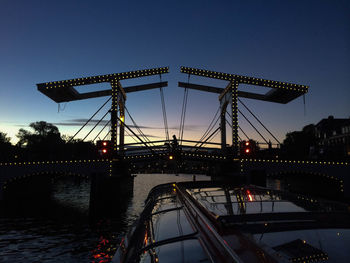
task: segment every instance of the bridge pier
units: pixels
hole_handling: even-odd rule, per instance
[[[93,221],[104,218],[117,218],[125,213],[133,193],[133,178],[130,173],[128,165],[119,154],[115,154],[115,157],[110,162],[110,166],[109,173],[92,174],[90,195],[89,218]]]
[[[89,209],[89,217],[91,221],[95,221],[99,219],[108,218],[117,218],[124,214],[128,208],[129,202],[133,194],[133,181],[135,179],[131,176],[109,176],[105,174],[93,174],[91,180],[90,200]]]

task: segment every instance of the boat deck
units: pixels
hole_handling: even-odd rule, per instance
[[[326,201],[301,195],[297,195],[253,186],[238,187],[211,182],[182,183],[162,185],[153,189],[148,197],[146,207],[139,220],[122,242],[121,246],[112,262],[346,262],[346,258],[350,257],[349,247],[350,241],[350,217],[349,208],[347,204]]]

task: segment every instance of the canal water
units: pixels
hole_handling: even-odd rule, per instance
[[[89,208],[91,180],[83,178],[59,176],[52,179],[47,190],[43,187],[35,189],[39,194],[33,193],[34,199],[20,198],[13,198],[13,203],[5,205],[0,205],[0,263],[23,262],[27,263],[42,262],[64,262],[68,263],[83,262],[97,263],[110,262],[123,236],[142,211],[144,206],[144,202],[150,190],[156,185],[170,182],[193,181],[193,175],[181,174],[177,176],[170,174],[139,174],[134,177],[133,195],[123,204],[117,203],[105,208],[118,213],[110,213],[113,217],[103,217],[92,222],[89,216]],[[290,178],[264,178],[262,184],[272,189],[293,191],[298,190],[310,194],[321,194],[325,197],[336,198],[339,191],[339,185],[326,181],[322,184],[321,180],[317,178],[317,188],[315,184],[315,178],[311,178],[308,183],[304,176],[297,180],[295,174]],[[39,181],[28,181],[14,187],[20,196],[29,189],[33,188]],[[210,180],[210,177],[203,175],[196,175],[196,180]],[[333,187],[335,196],[324,196],[330,194]],[[124,209],[121,213],[120,206]],[[40,197],[43,193],[44,198]]]
[[[128,202],[127,211],[116,218],[102,219],[95,222],[89,222],[88,214],[90,194],[90,180],[69,178],[62,177],[54,181],[51,192],[51,197],[35,200],[16,202],[12,208],[0,208],[0,262],[10,263],[15,262],[65,262],[69,263],[78,262],[110,262],[122,236],[143,210],[144,202],[151,188],[159,184],[171,182],[189,181],[193,180],[193,175],[148,174],[135,175],[134,182],[133,196]],[[196,180],[210,180],[210,176],[196,175]]]

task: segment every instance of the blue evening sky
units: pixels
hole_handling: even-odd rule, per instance
[[[297,130],[310,123],[315,123],[329,115],[339,118],[348,118],[350,114],[350,2],[333,0],[229,1],[88,1],[0,0],[0,131],[7,133],[15,143],[17,130],[23,127],[27,128],[29,123],[42,120],[57,124],[62,134],[71,135],[80,128],[70,124],[90,117],[107,98],[99,98],[62,104],[60,113],[56,103],[36,90],[37,83],[156,67],[170,66],[170,74],[163,75],[162,79],[170,82],[164,91],[171,134],[177,134],[180,120],[183,92],[177,85],[178,81],[187,81],[187,76],[179,73],[181,65],[276,80],[311,86],[306,98],[306,111],[301,97],[286,105],[245,99],[244,101],[282,141],[287,132]],[[159,89],[128,94],[127,107],[139,125],[153,127],[143,131],[157,139],[164,136]],[[188,139],[199,139],[209,124],[218,107],[218,95],[190,90],[189,94],[184,137]],[[191,82],[224,87],[227,83],[191,76]],[[159,76],[121,82],[125,86],[159,81]],[[251,137],[261,140],[240,115],[239,121],[242,127]],[[106,85],[78,87],[79,92],[104,89]],[[243,90],[266,91],[250,86],[242,86]]]

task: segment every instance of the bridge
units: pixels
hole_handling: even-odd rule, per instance
[[[82,128],[86,126],[107,103],[111,101],[110,107],[89,133],[98,126],[105,117],[110,113],[110,119],[98,134],[110,124],[110,132],[104,136],[110,135],[111,146],[108,158],[104,158],[88,160],[65,160],[16,162],[0,163],[0,201],[3,192],[12,181],[43,173],[57,173],[72,174],[80,176],[89,176],[93,174],[104,173],[113,178],[121,178],[137,172],[178,172],[201,173],[231,176],[242,174],[248,174],[263,170],[268,175],[277,174],[283,171],[292,171],[316,172],[323,176],[334,176],[339,182],[342,190],[349,187],[346,176],[349,170],[349,163],[298,161],[271,159],[250,159],[241,152],[242,142],[248,142],[251,140],[243,130],[238,121],[238,113],[242,115],[259,135],[263,139],[262,143],[270,147],[281,144],[277,138],[243,102],[240,98],[285,104],[303,95],[308,92],[309,86],[233,74],[181,66],[180,71],[188,77],[188,82],[178,82],[178,87],[183,88],[184,93],[179,133],[178,138],[170,139],[163,90],[168,85],[168,81],[162,81],[162,75],[169,73],[169,67],[160,67],[112,74],[93,76],[37,84],[38,90],[57,103],[75,101],[101,97],[108,97],[108,99],[77,132],[71,139],[75,138]],[[126,106],[127,93],[159,88],[162,108],[165,136],[166,140],[156,141],[151,141],[142,131],[130,114]],[[218,98],[218,110],[205,133],[199,141],[194,141],[183,139],[188,93],[190,89],[217,94]],[[249,111],[252,115],[272,137],[276,143],[267,140],[249,120],[238,107],[238,102]],[[189,82],[191,76],[227,81],[226,87],[208,86]],[[126,86],[122,85],[123,80],[141,78],[158,75],[161,81],[134,86]],[[81,93],[74,87],[100,83],[109,83],[111,88],[106,90]],[[245,84],[267,88],[267,93],[261,94],[239,90],[239,84]],[[135,133],[133,128],[124,122],[127,114],[140,134]],[[226,124],[229,124],[232,140],[228,145],[226,140],[227,132]],[[125,134],[132,136],[137,143],[125,143]],[[211,142],[212,138],[220,132],[220,143]],[[246,141],[239,135],[239,130],[241,135],[247,137]],[[214,130],[217,121],[220,126]]]

